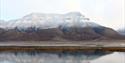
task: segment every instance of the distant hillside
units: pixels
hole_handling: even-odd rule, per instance
[[[65,40],[75,41],[92,40],[105,40],[120,39],[124,39],[125,37],[124,37],[112,29],[110,28],[105,27],[90,21],[89,18],[85,18],[81,13],[77,12],[70,12],[72,13],[62,14],[48,14],[34,13],[27,15],[22,18],[14,20],[9,21],[5,21],[1,20],[0,23],[0,41],[41,41],[52,40],[67,41]]]
[[[121,35],[125,35],[125,28],[121,29],[118,30],[118,31]]]

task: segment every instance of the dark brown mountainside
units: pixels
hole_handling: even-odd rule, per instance
[[[67,27],[65,28],[54,28],[44,29],[40,29],[34,30],[33,28],[29,28],[25,30],[19,30],[15,28],[16,29],[10,29],[6,30],[4,29],[0,29],[0,41],[41,41],[56,40],[61,40],[59,41],[64,40],[78,41],[87,40],[100,40],[115,39],[124,39],[124,37],[123,37],[117,33],[117,32],[112,29],[104,27],[82,27],[84,28],[80,27]]]

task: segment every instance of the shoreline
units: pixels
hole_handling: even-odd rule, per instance
[[[125,52],[125,47],[89,47],[75,46],[41,46],[43,47],[39,46],[0,46],[0,50],[1,52],[4,51],[15,51],[16,52],[17,51],[22,52],[20,51],[24,52],[23,51],[27,52],[32,51],[38,51],[51,52],[65,52],[63,51],[72,52],[78,52],[82,51],[80,52],[87,51],[103,51],[107,52],[105,51],[110,52]]]
[[[37,42],[33,41],[29,41],[15,42],[0,42],[0,51],[39,51],[54,52],[60,52],[67,51],[71,52],[82,51],[103,51],[116,52],[114,51],[121,52],[125,52],[125,40],[121,41],[106,41],[94,42],[90,41],[92,42],[86,42],[78,41],[74,42],[76,41],[72,42],[73,41],[67,42],[60,42],[56,41],[58,42],[44,41],[35,41]]]

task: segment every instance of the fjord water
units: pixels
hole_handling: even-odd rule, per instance
[[[67,52],[59,53],[51,52],[47,53],[49,52],[1,52],[0,55],[0,63],[125,63],[125,52],[113,52],[109,53],[97,52],[96,53],[76,52],[71,53]]]

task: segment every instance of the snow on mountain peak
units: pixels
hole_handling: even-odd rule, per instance
[[[5,22],[3,21],[0,22],[0,28],[16,28],[14,27],[21,28],[26,28],[33,27],[45,29],[50,28],[55,28],[61,25],[66,26],[76,26],[80,27],[93,26],[99,26],[99,25],[89,21],[89,18],[85,18],[80,12],[69,12],[71,13],[63,14],[52,14],[38,13],[32,13],[23,17],[23,18],[15,20]]]

